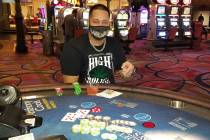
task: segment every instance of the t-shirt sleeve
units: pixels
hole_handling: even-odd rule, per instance
[[[125,53],[123,49],[123,45],[125,44],[121,43],[118,39],[115,43],[115,47],[114,45],[115,49],[115,53],[114,51],[115,55],[115,58],[114,56],[115,62],[114,61],[115,64],[115,70],[120,70],[122,65],[126,60]]]
[[[82,60],[81,56],[78,50],[73,46],[69,44],[71,43],[67,43],[64,47],[64,48],[61,55],[60,60],[62,74],[72,76],[79,76],[81,70]]]

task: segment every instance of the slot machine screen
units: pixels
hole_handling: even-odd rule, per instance
[[[117,19],[123,19],[123,15],[122,14],[118,14],[117,17]]]
[[[166,32],[159,32],[159,36],[166,36]]]
[[[162,26],[160,27],[165,26],[165,22],[158,22],[158,26]]]
[[[118,21],[118,26],[122,27],[126,26],[126,23],[128,22],[124,21]]]
[[[178,26],[177,22],[171,22],[171,25],[174,26]]]
[[[191,4],[191,0],[183,0],[183,4],[187,5]]]
[[[73,10],[73,9],[68,8],[66,9],[65,9],[64,13],[64,17],[71,14]]]
[[[83,15],[83,19],[89,19],[89,12],[84,12]]]
[[[189,7],[185,7],[183,11],[184,11],[183,14],[186,15],[190,15],[190,8]]]
[[[171,3],[176,5],[177,4],[179,3],[179,0],[170,0]]]
[[[172,7],[171,10],[171,14],[173,15],[177,15],[178,13],[178,7]]]
[[[190,22],[183,22],[184,27],[185,26],[189,26],[190,24]]]
[[[145,24],[148,23],[148,11],[146,10],[142,10],[141,13],[141,17],[140,15],[141,19],[141,24]]]
[[[124,19],[128,19],[128,13],[127,15],[126,13],[122,15],[123,20]]]
[[[162,5],[160,6],[158,6],[157,14],[165,14],[165,11],[166,7]]]
[[[184,33],[184,35],[189,36],[192,34],[190,33],[192,32],[188,31]]]

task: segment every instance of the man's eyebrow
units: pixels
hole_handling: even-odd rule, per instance
[[[109,21],[109,19],[105,19],[101,20],[97,18],[93,18],[93,20],[104,21]]]

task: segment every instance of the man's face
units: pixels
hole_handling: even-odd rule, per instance
[[[90,26],[109,26],[110,24],[109,15],[107,11],[96,9],[97,10],[93,10],[91,15],[89,21]]]

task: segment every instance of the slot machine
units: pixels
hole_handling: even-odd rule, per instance
[[[147,8],[146,8],[143,6],[141,6],[140,11],[140,33],[141,37],[146,37],[147,36],[148,28],[148,12]]]
[[[172,27],[180,28],[179,23],[179,6],[180,8],[179,4],[178,6],[179,0],[170,0],[169,13],[168,17],[169,21],[169,28]],[[176,36],[180,35],[179,34],[178,30],[176,33]]]
[[[156,38],[159,39],[166,39],[167,33],[167,5],[164,3],[167,1],[163,0],[157,0],[158,5],[157,3],[156,8],[157,6],[156,15]]]
[[[58,27],[59,13],[60,10],[64,8],[64,3],[59,3],[59,1],[58,0],[54,0],[53,3],[55,5],[54,10],[54,18],[53,23],[54,21],[53,26],[53,30],[54,32],[53,33],[56,38],[58,34],[58,29],[57,31]]]
[[[85,9],[83,9],[82,14],[82,18],[83,28],[85,31],[88,30],[88,26],[89,14],[89,10],[91,9],[87,8]]]
[[[41,17],[40,22],[40,26],[39,24],[40,28],[39,26],[40,30],[45,30],[47,25],[46,23],[47,23],[46,17],[47,18],[45,6],[44,8],[44,5],[41,5],[40,8]]]
[[[119,31],[119,35],[122,40],[127,40],[128,38],[128,32],[129,28],[128,30],[129,26],[128,22],[129,18],[129,13],[125,10],[121,9],[121,11],[120,9],[117,15],[117,19],[116,17],[117,21],[117,26]]]
[[[114,37],[114,26],[113,15],[111,11],[110,14],[110,30],[108,32],[107,36],[112,37]]]
[[[182,32],[184,33],[182,33],[184,37],[190,37],[192,36],[191,21],[191,11],[192,13],[190,5],[191,4],[191,0],[183,0],[182,10],[181,15],[181,26],[183,31]]]

